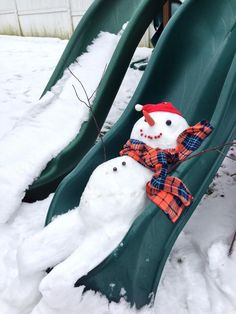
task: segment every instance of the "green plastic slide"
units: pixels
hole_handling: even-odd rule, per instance
[[[138,87],[125,112],[116,124],[104,138],[108,159],[118,156],[123,145],[129,137],[132,128],[135,122],[141,115],[134,110],[135,104],[156,103],[163,101],[170,101],[180,109],[190,124],[194,124],[203,119],[209,120],[214,127],[214,131],[204,142],[200,149],[205,149],[233,140],[236,135],[236,112],[235,108],[236,98],[236,0],[231,0],[186,0],[171,20],[158,41],[152,56]],[[161,210],[151,203],[135,221],[123,241],[123,245],[114,250],[103,262],[85,276],[78,279],[76,286],[83,285],[88,289],[102,292],[110,300],[119,301],[121,288],[125,288],[127,300],[139,308],[151,302],[156,292],[163,268],[173,245],[184,226],[188,221],[215,175],[223,159],[222,155],[214,151],[189,160],[181,164],[173,174],[181,178],[189,188],[195,198],[192,205],[184,211],[177,223],[173,224]],[[103,147],[99,142],[89,152],[78,165],[61,183],[56,193],[49,210],[46,223],[50,222],[53,216],[64,213],[73,208],[79,204],[81,195],[92,172],[103,160]]]
[[[127,21],[130,21],[119,42],[105,73],[97,91],[95,99],[93,103],[93,111],[100,129],[101,128],[113,102],[127,69],[134,52],[146,30],[155,16],[159,13],[165,0],[96,0],[91,6],[78,25],[44,91],[43,95],[55,85],[58,80],[63,75],[63,71],[79,56],[83,53],[101,31],[106,31],[112,33],[118,33]],[[74,139],[58,156],[49,162],[46,168],[35,182],[31,185],[26,194],[25,201],[31,201],[44,198],[51,192],[54,191],[63,178],[74,168],[91,147],[94,143],[98,135],[97,128],[91,115],[89,120],[83,123],[79,133]]]

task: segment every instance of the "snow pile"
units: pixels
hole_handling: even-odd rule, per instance
[[[0,138],[12,129],[19,118],[23,116],[28,110],[35,106],[35,100],[40,97],[46,84],[64,49],[67,41],[54,38],[41,38],[8,36],[0,35],[0,39],[1,43],[0,48],[1,61],[0,74],[0,84],[1,88],[0,103]],[[49,53],[54,50],[54,53]]]
[[[42,171],[50,160],[66,147],[79,131],[82,123],[88,119],[89,114],[89,110],[83,103],[79,101],[73,89],[74,85],[80,98],[86,101],[84,93],[76,78],[66,69],[63,76],[53,88],[51,92],[49,92],[39,101],[34,106],[24,117],[17,122],[12,130],[2,137],[0,148],[0,222],[6,222],[14,211],[18,208],[27,188]],[[97,87],[106,67],[121,36],[102,32],[88,49],[88,52],[79,57],[74,64],[70,66],[71,72],[81,80],[89,96],[93,94]],[[122,111],[124,107],[128,102],[141,76],[141,72],[130,69],[126,80],[125,93],[121,87],[122,97],[116,99],[116,110]],[[115,118],[113,113],[109,123],[114,123]],[[128,87],[126,82],[130,82]]]
[[[17,263],[17,247],[24,239],[31,236],[39,231],[43,228],[48,207],[52,199],[52,195],[42,202],[37,202],[34,204],[23,204],[20,209],[19,214],[9,225],[1,225],[0,230],[0,243],[1,247],[0,256],[0,269],[1,273],[0,286],[0,309],[1,314],[11,314],[30,313],[31,309],[40,299],[40,294],[38,290],[38,286],[44,275],[44,272],[39,272],[30,278],[30,276],[22,278],[19,273]]]

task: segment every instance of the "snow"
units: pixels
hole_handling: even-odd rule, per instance
[[[23,116],[26,112],[34,106],[35,102],[41,95],[46,84],[64,49],[67,42],[57,39],[36,38],[28,37],[14,37],[1,35],[0,38],[1,42],[0,49],[1,60],[0,75],[1,97],[0,116],[0,138],[9,131],[10,131],[18,119]]]
[[[44,272],[38,273],[31,277],[30,276],[22,278],[19,272],[17,264],[17,250],[18,244],[22,242],[26,238],[41,230],[44,225],[47,209],[52,198],[52,195],[42,202],[38,202],[34,204],[22,204],[17,216],[11,223],[5,225],[1,225],[0,230],[0,241],[1,245],[0,260],[1,277],[0,282],[0,304],[1,314],[30,313],[32,307],[40,298],[40,294],[38,290],[38,286],[44,275]]]
[[[0,314],[73,314],[77,313],[90,314],[129,314],[134,313],[151,314],[200,314],[231,314],[236,313],[236,300],[235,296],[236,282],[236,246],[229,258],[228,253],[231,241],[236,228],[235,194],[236,176],[230,176],[235,173],[236,165],[234,161],[226,158],[207,194],[199,205],[191,219],[176,242],[164,270],[153,308],[146,307],[139,311],[132,308],[123,300],[118,304],[108,302],[105,297],[90,291],[82,296],[82,288],[70,289],[64,304],[59,309],[53,301],[50,305],[47,301],[52,299],[41,298],[40,289],[45,295],[54,291],[61,292],[55,285],[48,290],[46,283],[51,281],[49,275],[40,270],[43,266],[34,268],[34,262],[23,268],[23,263],[34,256],[25,256],[24,261],[20,259],[20,250],[31,243],[29,239],[41,237],[46,214],[53,195],[49,196],[46,200],[30,204],[20,203],[20,199],[16,198],[19,207],[8,223],[0,226],[0,241],[1,245],[0,260]],[[0,36],[0,55],[5,62],[0,70],[1,89],[0,100],[1,123],[0,130],[2,137],[0,141],[2,147],[3,139],[7,137],[21,121],[25,121],[27,127],[28,115],[36,110],[35,103],[47,82],[49,76],[66,42],[55,39],[40,39]],[[55,274],[60,275],[62,285],[63,283],[62,269],[69,275],[68,266],[76,253],[77,242],[73,242],[68,250],[73,251],[71,258],[55,267]],[[127,99],[132,96],[132,84],[127,80],[120,93],[120,99]],[[2,158],[3,166],[10,170],[17,161],[14,157],[8,155],[6,159]],[[70,239],[70,231],[63,217],[54,221],[61,224]],[[87,253],[93,255],[93,249],[97,247],[98,236],[90,239],[91,246]],[[113,115],[114,119],[122,112],[121,103],[117,102],[117,110]],[[70,221],[75,220],[77,211],[75,210],[66,215]],[[53,260],[47,262],[54,263],[68,255],[68,251],[62,250],[64,255],[55,257],[57,261]],[[9,185],[14,186],[15,177],[12,171],[9,177]],[[236,149],[232,148],[229,154],[235,158],[236,154]],[[74,231],[79,233],[78,225],[74,223]],[[33,254],[41,254],[39,250]],[[56,253],[48,251],[48,255]],[[62,241],[55,237],[55,241]],[[26,180],[33,178],[22,178]]]

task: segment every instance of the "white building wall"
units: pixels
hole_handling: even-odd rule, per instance
[[[0,33],[3,34],[12,34],[21,35],[21,32],[18,17],[16,5],[15,0],[1,0],[0,3]]]
[[[94,0],[17,0],[0,0],[0,34],[28,36],[41,36],[50,37],[69,38],[71,35],[87,9]],[[148,46],[149,44],[149,30],[142,41],[141,45]]]

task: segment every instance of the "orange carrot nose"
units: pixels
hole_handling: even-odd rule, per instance
[[[143,114],[145,118],[147,123],[151,126],[153,126],[155,123],[154,119],[153,119],[147,111],[143,110]]]

